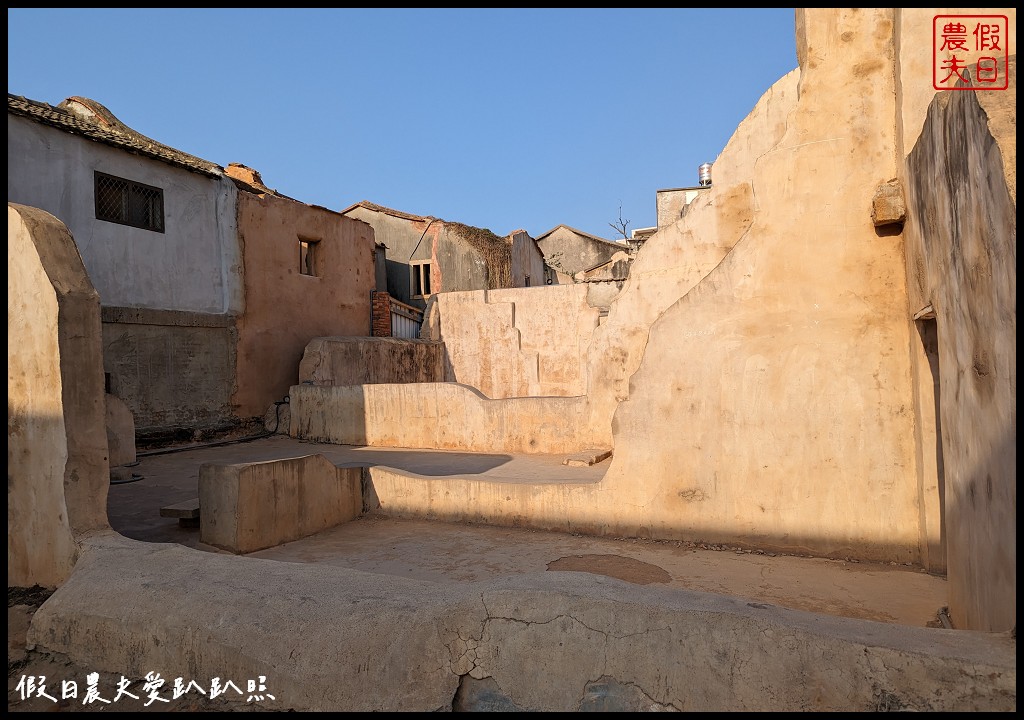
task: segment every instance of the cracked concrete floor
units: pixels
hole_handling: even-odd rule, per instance
[[[287,562],[320,563],[439,583],[475,582],[515,574],[542,572],[592,572],[629,582],[723,594],[793,609],[914,626],[936,626],[938,613],[946,604],[946,580],[909,566],[858,562],[739,551],[723,547],[630,539],[600,538],[531,530],[394,518],[369,515],[310,537],[258,552],[253,556]],[[321,453],[340,466],[384,464],[424,476],[456,475],[489,477],[508,482],[599,482],[610,462],[606,461],[590,467],[570,467],[562,464],[563,456],[513,455],[353,447],[305,442],[279,435],[249,442],[142,456],[132,471],[140,480],[111,486],[107,507],[112,527],[126,537],[153,542],[173,542],[214,552],[199,542],[199,528],[181,528],[176,520],[159,517],[160,507],[198,497],[198,469],[204,462],[239,463]]]

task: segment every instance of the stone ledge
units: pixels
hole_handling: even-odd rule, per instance
[[[585,467],[594,465],[612,457],[612,449],[592,449],[570,455],[564,459],[562,464],[574,467]]]

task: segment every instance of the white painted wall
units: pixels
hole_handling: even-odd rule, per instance
[[[8,114],[8,200],[43,209],[63,221],[71,231],[88,272],[104,306],[122,306],[213,313],[240,312],[243,298],[240,255],[236,229],[237,189],[227,177],[208,177]],[[160,188],[164,191],[165,233],[160,233],[95,219],[94,204],[94,170]]]

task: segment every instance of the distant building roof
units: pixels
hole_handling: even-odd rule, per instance
[[[438,219],[431,216],[420,216],[396,210],[374,203],[364,200],[353,204],[341,211],[341,214],[346,214],[352,210],[359,207],[400,218],[418,221],[428,221]]]
[[[135,131],[122,123],[103,105],[87,98],[72,96],[56,106],[8,93],[8,114],[18,116],[102,143],[154,159],[194,172],[210,176],[222,175],[222,168],[218,165],[157,142]]]
[[[608,244],[619,248],[623,248],[623,243],[608,240],[585,232],[564,224],[560,224],[539,236],[536,240],[539,242],[560,228],[564,228],[580,236],[593,241]]]

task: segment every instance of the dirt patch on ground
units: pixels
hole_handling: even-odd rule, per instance
[[[619,555],[593,554],[562,557],[547,564],[548,571],[566,571],[585,572],[607,576],[637,584],[668,583],[673,579],[668,572],[659,566]]]

